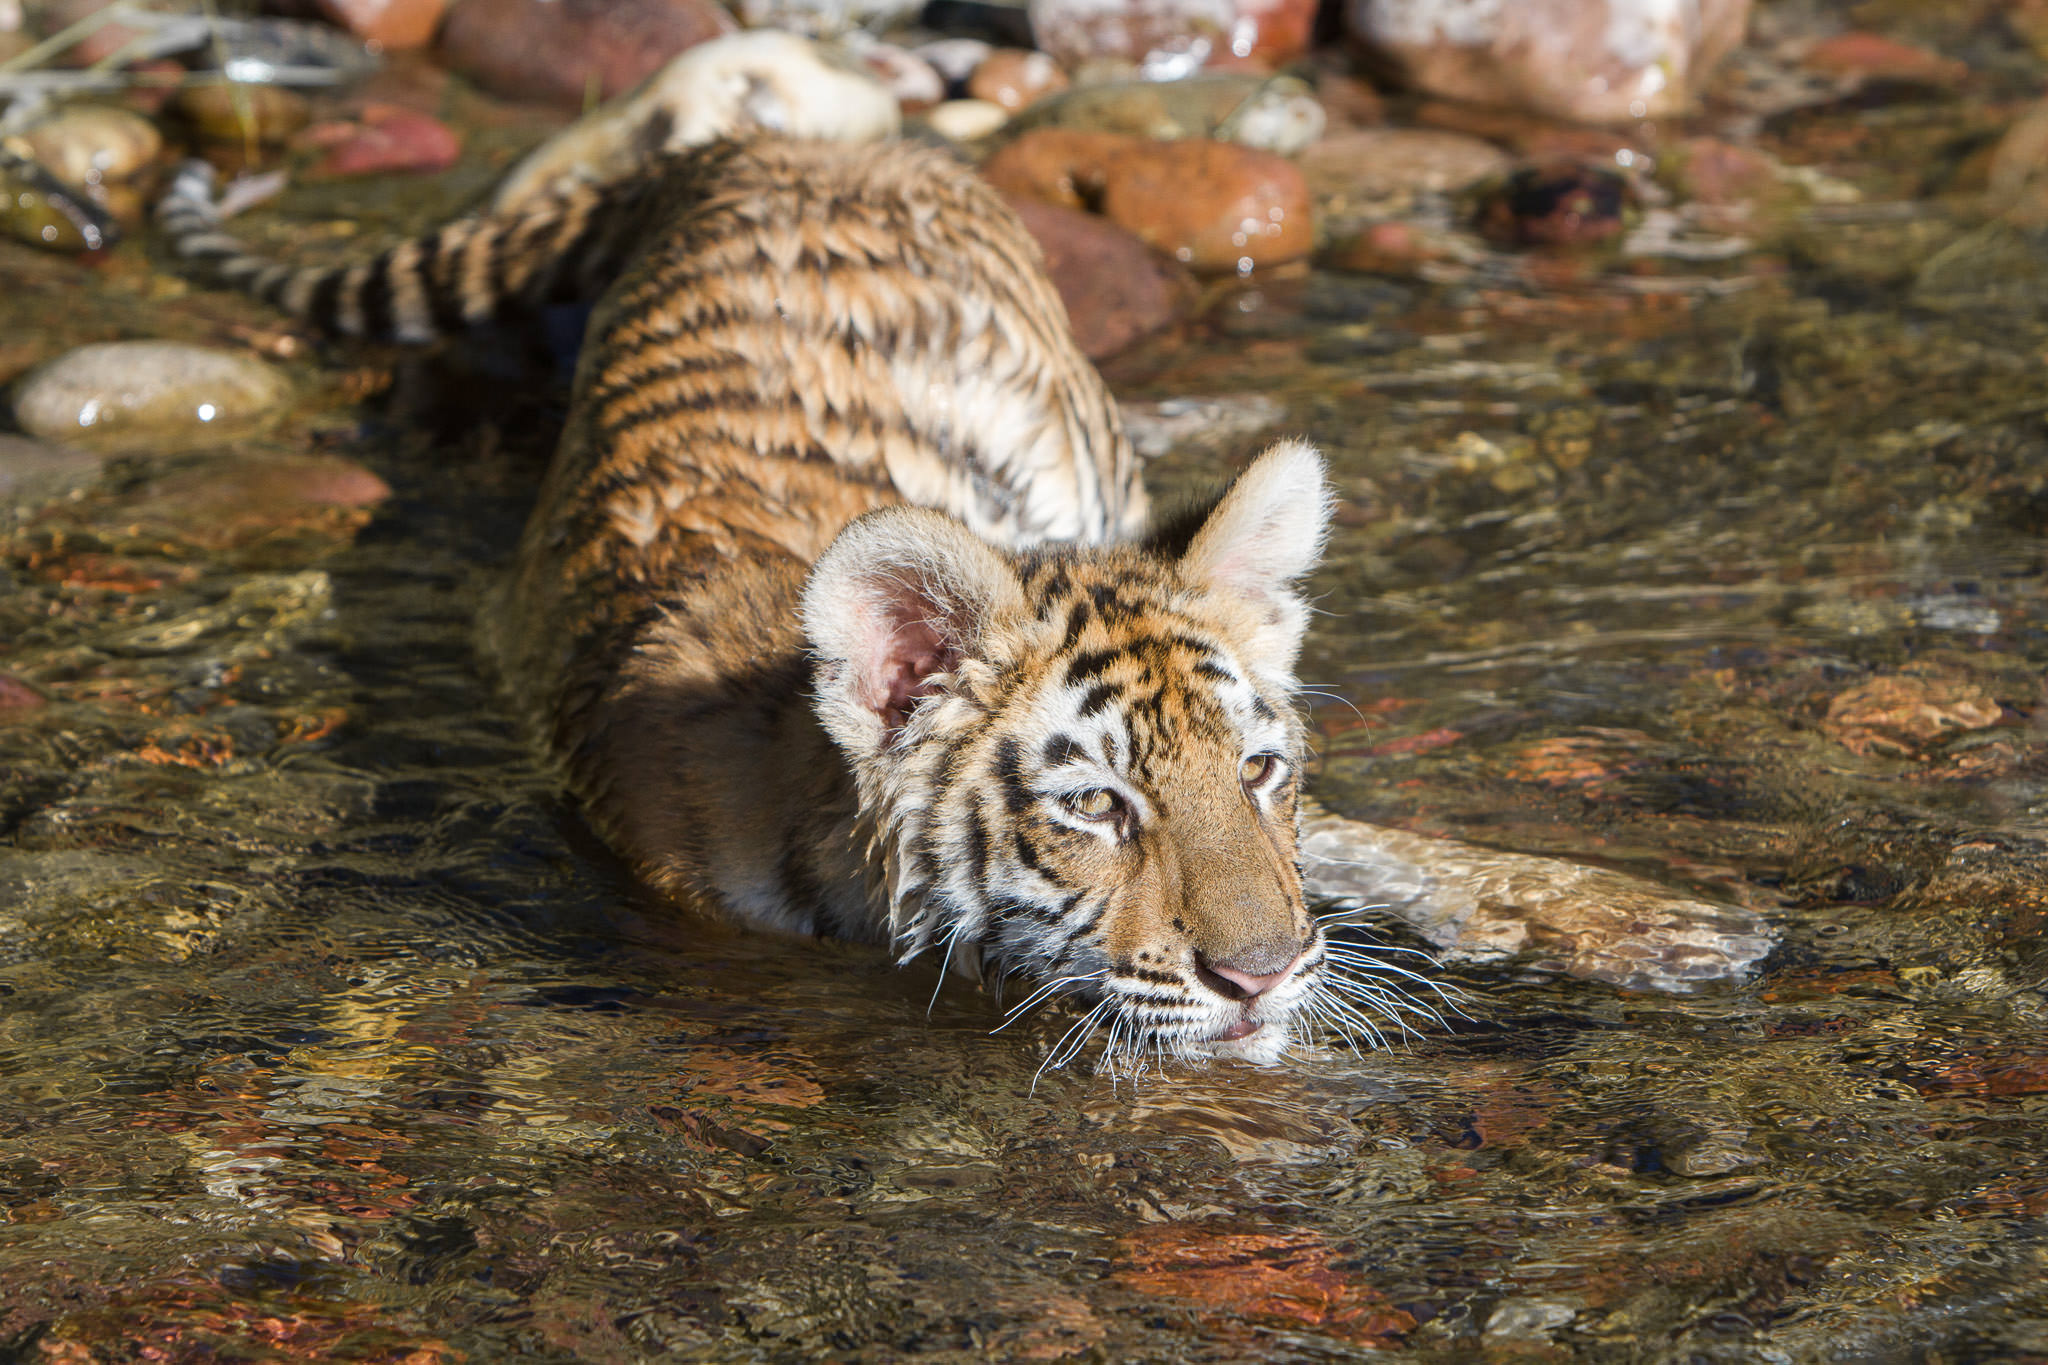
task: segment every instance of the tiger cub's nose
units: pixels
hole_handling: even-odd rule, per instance
[[[1199,950],[1194,955],[1195,974],[1202,984],[1227,1000],[1244,1001],[1256,998],[1287,979],[1300,955],[1300,943],[1253,945],[1214,959]]]

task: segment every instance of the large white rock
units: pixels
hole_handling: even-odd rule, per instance
[[[1522,109],[1551,117],[1588,122],[1609,122],[1676,115],[1688,109],[1710,69],[1741,41],[1752,0],[1347,0],[1347,19],[1354,38],[1396,67],[1416,89],[1455,99]]]
[[[187,445],[217,436],[223,439],[243,433],[279,412],[291,399],[291,384],[276,370],[250,357],[188,344],[159,341],[129,341],[90,345],[68,352],[31,373],[16,387],[14,417],[23,430],[40,438],[98,443]]]
[[[613,183],[636,175],[649,151],[642,130],[668,124],[659,150],[675,152],[730,136],[762,131],[790,137],[869,141],[895,136],[901,126],[897,102],[888,89],[851,58],[797,35],[765,29],[719,37],[686,50],[637,89],[599,107],[547,141],[516,166],[497,190],[493,211],[507,212],[564,182]]]

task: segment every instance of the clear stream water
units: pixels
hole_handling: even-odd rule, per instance
[[[642,901],[549,788],[471,653],[472,612],[515,537],[562,404],[509,345],[424,356],[318,346],[253,306],[177,287],[132,245],[98,268],[0,246],[0,357],[9,373],[87,339],[145,334],[288,349],[312,397],[276,434],[220,452],[121,460],[67,501],[0,522],[0,670],[47,700],[0,711],[0,1361],[617,1361],[1350,1359],[2015,1360],[2048,1358],[2048,737],[2041,674],[2048,657],[2048,316],[2037,242],[1899,182],[1896,142],[1964,116],[1951,104],[1844,105],[1779,131],[1778,153],[1871,186],[1865,204],[1793,213],[1764,249],[1681,288],[1645,291],[1624,265],[1547,287],[1312,274],[1219,293],[1200,322],[1109,367],[1128,397],[1265,394],[1330,452],[1345,500],[1305,674],[1319,685],[1320,795],[1348,815],[1601,864],[1767,913],[1783,941],[1758,976],[1691,996],[1638,995],[1507,967],[1453,970],[1473,1016],[1393,1050],[1112,1081],[1081,1065],[1033,1078],[1071,1017],[1051,1009],[1000,1033],[993,999],[857,948],[724,935]],[[395,491],[364,513],[243,493],[247,458],[364,464]],[[1250,434],[1176,449],[1154,466],[1162,490],[1213,474],[1260,443]],[[308,192],[253,225],[284,240],[337,203]],[[294,488],[343,476],[300,462]]]

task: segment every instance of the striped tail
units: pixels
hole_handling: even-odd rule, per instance
[[[296,266],[259,257],[221,226],[226,216],[215,197],[212,167],[197,161],[187,163],[157,207],[157,219],[177,255],[209,281],[246,292],[325,331],[366,339],[414,342],[532,312],[545,304],[593,298],[615,277],[640,235],[645,182],[609,187],[578,185],[527,205],[512,215],[463,217],[357,264],[325,267]]]

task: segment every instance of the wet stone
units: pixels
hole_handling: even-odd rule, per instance
[[[180,343],[135,341],[96,344],[75,350],[37,369],[16,385],[13,402],[16,420],[26,432],[43,438],[129,445],[225,438],[273,419],[292,397],[291,384],[276,370],[247,356]]]
[[[966,84],[967,92],[973,98],[986,100],[1013,114],[1065,88],[1068,83],[1066,76],[1047,53],[998,48],[975,66]]]
[[[1075,339],[1085,354],[1098,360],[1173,322],[1186,292],[1183,279],[1153,256],[1141,240],[1104,219],[1070,208],[1014,197],[1010,203],[1043,251],[1048,271],[1064,302]]]
[[[390,103],[368,103],[352,121],[325,123],[306,130],[299,140],[300,145],[325,149],[325,154],[306,172],[312,178],[339,178],[391,173],[429,173],[444,170],[454,164],[462,151],[459,137],[446,124],[424,113]]]
[[[1055,128],[1108,133],[1151,139],[1214,138],[1290,156],[1313,144],[1327,126],[1325,112],[1306,83],[1290,78],[1260,78],[1229,74],[1207,74],[1173,82],[1119,81],[1095,83],[1042,98],[1017,120],[1018,129]]]
[[[423,47],[431,44],[450,0],[318,0],[321,12],[354,35],[390,51]]]
[[[268,146],[282,143],[307,124],[312,113],[306,97],[283,86],[247,83],[210,83],[190,86],[177,95],[174,106],[201,138],[221,142],[254,141]]]
[[[1605,168],[1566,163],[1525,167],[1512,172],[1497,186],[1480,190],[1475,218],[1479,231],[1491,242],[1508,247],[1586,248],[1613,242],[1625,232],[1636,201],[1626,177]]]
[[[583,106],[589,97],[610,98],[633,88],[683,50],[734,30],[732,18],[708,0],[457,0],[442,26],[438,44],[448,63],[490,90],[509,97],[542,100],[573,109]]]

